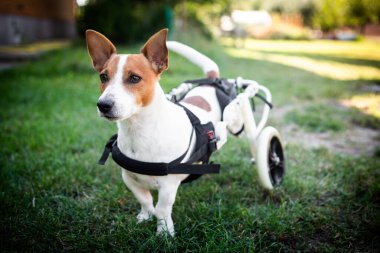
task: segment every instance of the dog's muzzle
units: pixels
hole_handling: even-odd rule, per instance
[[[114,105],[114,101],[110,100],[99,100],[97,104],[97,106],[100,112],[104,114],[105,114],[109,113],[112,109]]]

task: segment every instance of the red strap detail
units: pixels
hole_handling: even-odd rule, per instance
[[[209,140],[211,140],[215,139],[215,136],[214,131],[210,130],[212,131],[209,131],[207,132]]]

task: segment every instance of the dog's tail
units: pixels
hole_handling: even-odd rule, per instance
[[[219,68],[217,64],[212,60],[206,56],[192,48],[188,46],[178,42],[174,41],[167,41],[167,45],[168,49],[184,57],[194,64],[201,68],[208,78],[215,78],[219,77]]]

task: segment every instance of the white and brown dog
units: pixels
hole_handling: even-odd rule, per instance
[[[168,163],[181,156],[190,145],[190,149],[183,161],[188,159],[195,144],[195,137],[189,142],[192,131],[192,125],[183,108],[167,100],[165,95],[159,83],[161,73],[168,68],[168,51],[167,46],[172,50],[184,56],[202,68],[208,77],[218,77],[219,70],[216,64],[208,58],[193,49],[176,42],[166,42],[167,29],[163,29],[151,37],[146,43],[139,54],[117,54],[115,46],[103,35],[93,30],[86,30],[87,47],[94,67],[100,74],[100,85],[101,95],[98,101],[97,105],[100,116],[116,122],[118,127],[118,134],[117,145],[123,154],[137,160],[147,162],[161,162]],[[141,204],[141,212],[137,215],[138,223],[150,219],[153,214],[158,220],[157,233],[167,232],[174,236],[174,227],[171,215],[173,205],[175,201],[177,190],[182,181],[187,178],[187,174],[172,174],[165,176],[149,176],[135,173],[122,169],[122,177],[125,183]],[[243,122],[241,118],[239,109],[232,102],[224,111],[224,122],[220,122],[222,114],[213,86],[200,86],[190,91],[182,102],[190,110],[203,122],[212,122],[216,129],[216,135],[220,143],[224,143],[226,139],[226,127],[233,132],[237,132],[242,126]],[[158,190],[158,203],[154,206],[150,189]]]

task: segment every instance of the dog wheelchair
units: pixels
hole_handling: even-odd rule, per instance
[[[244,79],[240,77],[234,79],[218,79],[214,80],[208,79],[202,79],[186,81],[166,94],[168,99],[174,101],[180,101],[190,90],[199,85],[211,83],[224,85],[227,83],[229,87],[217,87],[217,88],[233,90],[233,95],[239,105],[243,119],[243,129],[238,132],[243,132],[248,139],[250,147],[250,151],[252,158],[252,163],[256,165],[260,183],[266,189],[271,190],[282,183],[285,172],[285,157],[281,137],[277,129],[266,125],[272,105],[271,102],[272,98],[269,89],[253,80]],[[260,121],[257,125],[254,116],[254,99],[259,98],[264,104]]]

